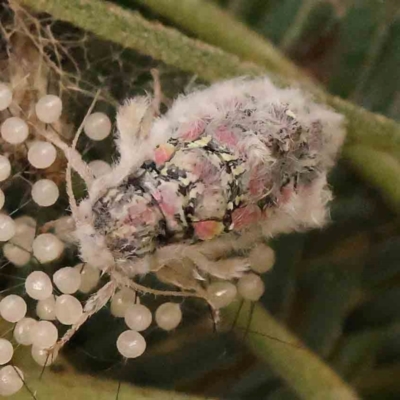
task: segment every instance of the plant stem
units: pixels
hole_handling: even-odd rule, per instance
[[[254,75],[262,73],[262,67],[251,64],[243,64],[237,56],[233,56],[219,49],[199,41],[188,38],[174,29],[167,28],[158,23],[149,22],[137,13],[126,10],[116,5],[100,0],[18,0],[19,3],[27,5],[37,12],[46,12],[50,14],[56,19],[69,22],[85,30],[92,32],[103,39],[112,41],[124,47],[133,49],[139,52],[150,56],[167,64],[193,73],[206,80],[211,81],[219,79],[223,76]]]
[[[86,400],[90,399],[103,400],[115,399],[118,387],[118,381],[101,377],[95,377],[83,374],[74,370],[65,360],[57,359],[56,364],[63,369],[53,369],[48,368],[44,372],[44,376],[40,380],[41,372],[41,367],[34,364],[29,351],[26,355],[23,359],[18,358],[16,365],[21,367],[28,377],[26,383],[29,388],[36,393],[38,400],[55,400],[53,399],[66,400],[70,399],[77,400]],[[172,391],[168,391],[134,386],[128,383],[122,383],[120,392],[118,396],[119,400],[128,400],[132,399],[139,400],[217,400],[216,398],[204,397]],[[25,400],[29,398],[25,389],[13,396],[13,400]]]
[[[361,175],[364,178],[380,190],[383,198],[390,207],[395,210],[400,210],[400,161],[392,155],[363,145],[354,145],[344,148],[343,155]]]
[[[229,14],[216,5],[208,1],[200,0],[135,0],[150,8],[157,13],[167,18],[185,30],[192,32],[202,40],[206,42],[217,46],[228,52],[233,53],[240,57],[241,59],[251,61],[264,66],[272,73],[285,75],[288,79],[298,80],[301,79],[301,73],[298,68],[282,55],[272,44],[240,22],[236,20]]]
[[[301,399],[308,400],[355,400],[359,399],[356,393],[331,369],[317,356],[309,350],[291,333],[274,319],[271,314],[260,305],[256,303],[249,330],[246,336],[246,342],[253,352],[266,363],[287,382]],[[244,306],[239,315],[237,322],[237,327],[247,327],[248,311]],[[237,307],[229,307],[222,312],[231,320],[236,316]],[[244,330],[240,330],[240,335],[244,334]],[[278,338],[279,342],[271,339]]]

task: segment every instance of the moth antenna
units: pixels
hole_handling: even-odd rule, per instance
[[[194,297],[201,298],[207,300],[206,296],[202,293],[191,292],[187,291],[173,291],[152,289],[145,286],[139,284],[128,278],[126,278],[117,272],[115,271],[110,272],[110,276],[116,281],[119,288],[129,287],[136,291],[146,294],[152,294],[156,296],[159,295],[163,296],[180,297]]]

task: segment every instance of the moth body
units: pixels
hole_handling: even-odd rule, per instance
[[[216,84],[208,88],[179,97],[165,115],[155,118],[150,98],[138,97],[127,101],[118,111],[116,144],[119,154],[118,161],[107,174],[95,178],[75,148],[78,136],[70,147],[48,133],[44,135],[63,150],[68,159],[67,191],[75,224],[74,236],[79,246],[82,261],[101,270],[110,280],[88,299],[84,308],[82,318],[69,329],[53,350],[61,348],[86,319],[102,308],[113,296],[117,289],[130,288],[138,292],[178,297],[193,296],[206,300],[214,310],[233,301],[237,292],[235,284],[239,278],[241,295],[253,300],[262,294],[263,284],[259,276],[246,272],[251,268],[258,273],[269,271],[274,259],[273,251],[264,242],[265,238],[282,233],[322,226],[328,219],[328,203],[332,196],[327,183],[327,174],[344,139],[343,117],[323,105],[316,104],[310,96],[297,89],[275,87],[268,78],[246,79],[241,78]],[[70,169],[77,171],[87,185],[88,196],[78,204],[73,195]],[[154,273],[159,280],[175,287],[175,291],[157,289],[141,285],[136,276]],[[254,287],[258,295],[248,290]]]
[[[337,146],[342,141],[341,118],[335,113],[307,100],[301,92],[293,89],[276,89],[267,78],[254,81],[240,80],[223,83],[178,99],[168,113],[154,122],[148,135],[164,139],[151,149],[140,168],[130,174],[119,186],[110,188],[93,206],[95,229],[104,236],[108,247],[116,258],[134,261],[147,255],[166,245],[182,242],[188,244],[212,240],[228,233],[241,236],[256,225],[261,226],[266,235],[294,229],[302,229],[323,224],[326,218],[326,203],[331,198],[326,183],[327,169],[332,165]]]

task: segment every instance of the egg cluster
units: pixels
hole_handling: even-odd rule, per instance
[[[9,396],[23,387],[23,372],[12,364],[14,350],[20,346],[31,346],[31,354],[34,361],[41,366],[49,366],[57,359],[60,339],[59,330],[64,327],[78,326],[86,320],[85,307],[78,298],[95,292],[99,286],[104,272],[97,267],[84,263],[59,268],[57,264],[67,248],[75,244],[73,217],[63,216],[47,225],[39,228],[36,218],[24,214],[14,218],[12,214],[2,210],[0,214],[0,240],[4,256],[16,269],[34,265],[54,267],[54,272],[49,274],[42,270],[35,270],[27,275],[24,284],[24,297],[11,293],[0,300],[0,317],[13,325],[13,338],[0,338],[0,395]],[[58,96],[48,94],[38,99],[34,107],[35,115],[25,121],[23,115],[13,116],[11,110],[13,95],[9,85],[0,82],[0,115],[8,117],[3,119],[0,127],[2,148],[7,149],[22,145],[31,169],[44,171],[52,166],[60,156],[53,144],[43,139],[36,124],[35,119],[48,130],[62,118],[63,103]],[[129,288],[122,288],[111,295],[110,311],[113,316],[124,319],[127,329],[119,335],[115,344],[118,351],[124,358],[137,358],[146,350],[146,340],[142,333],[154,322],[161,330],[172,331],[181,323],[182,315],[180,304],[173,302],[165,302],[158,306],[154,313],[140,301],[137,292]],[[259,275],[268,271],[274,263],[274,251],[265,245],[257,247],[250,255],[251,272],[244,274],[234,282],[227,280],[215,280],[206,286],[206,298],[215,310],[225,307],[238,298],[257,301],[264,293],[264,284]],[[46,177],[33,183],[31,189],[31,198],[38,207],[50,207],[56,204],[61,192],[56,182]],[[94,141],[100,141],[109,136],[112,130],[112,123],[105,113],[95,112],[85,118],[83,129],[87,137]],[[0,190],[0,210],[7,202],[7,185],[19,171],[13,171],[11,150],[0,154],[0,184],[4,182],[4,188]],[[88,163],[94,177],[97,178],[110,172],[112,167],[103,160],[94,160]],[[34,315],[29,315],[27,303],[36,302]]]
[[[31,126],[25,120],[19,116],[11,116],[2,121],[0,129],[1,137],[5,143],[12,145],[19,145],[24,144],[28,147],[27,156],[30,165],[39,170],[48,168],[52,166],[56,160],[57,156],[57,151],[53,144],[46,141],[36,139],[37,134],[33,140],[29,140]],[[62,101],[58,96],[52,95],[45,95],[39,99],[35,106],[35,112],[38,121],[46,124],[52,124],[56,122],[60,119],[62,111]],[[55,182],[48,179],[41,179],[32,184],[31,194],[33,201],[42,207],[48,207],[56,203],[59,196],[59,189]],[[111,132],[112,125],[110,120],[106,114],[99,112],[95,112],[88,117],[85,122],[84,130],[86,134],[91,140],[98,141],[105,139]],[[13,100],[12,92],[8,85],[0,82],[0,111],[7,111]],[[6,154],[0,154],[0,183],[11,177],[12,171],[11,164]],[[99,176],[109,171],[110,167],[107,163],[101,160],[93,160],[90,165],[95,176]],[[12,233],[12,225],[7,218],[2,217],[2,232],[7,231],[6,235]],[[5,201],[5,197],[3,192],[0,188],[0,210],[3,206]]]
[[[0,390],[1,395],[11,395],[23,387],[23,372],[11,364],[15,345],[31,346],[31,354],[37,365],[48,366],[54,362],[58,354],[59,327],[77,324],[84,318],[84,308],[76,296],[77,292],[88,294],[94,291],[99,285],[102,270],[87,264],[80,263],[72,267],[68,266],[56,270],[51,276],[40,270],[33,271],[27,277],[24,284],[27,301],[36,301],[35,315],[27,316],[27,303],[23,297],[13,294],[3,297],[0,303],[0,316],[13,325],[13,339],[0,339]],[[26,267],[34,258],[40,265],[56,262],[62,255],[66,247],[75,242],[71,234],[74,227],[73,219],[67,216],[59,218],[52,226],[53,233],[46,231],[38,234],[37,220],[30,216],[21,216],[14,218],[3,211],[0,215],[0,240],[3,244],[3,256],[17,268]],[[154,321],[158,327],[166,331],[174,330],[182,321],[182,312],[179,303],[167,302],[160,305],[153,315],[149,308],[142,304],[135,291],[127,288],[117,291],[112,297],[109,310],[115,317],[123,318],[128,329],[121,333],[115,343],[119,353],[126,358],[136,358],[146,350],[146,340],[142,334]],[[243,275],[236,284],[228,281],[216,281],[207,286],[207,295],[215,310],[227,306],[238,296],[254,301],[258,300],[264,291],[264,285],[258,273],[266,272],[274,262],[274,252],[266,245],[261,254],[254,255],[253,272]],[[25,144],[27,149],[26,157],[32,168],[44,170],[52,166],[59,155],[53,144],[41,139],[35,132],[36,127],[17,115],[4,118],[0,128],[2,140],[8,145],[17,146]],[[62,112],[62,101],[58,96],[46,95],[39,99],[35,106],[36,119],[45,124],[45,129],[60,120]],[[60,195],[58,185],[50,179],[40,179],[32,184],[31,193],[32,200],[40,207],[50,207],[56,203]],[[84,131],[88,138],[95,141],[104,140],[113,128],[110,120],[104,113],[94,112],[85,119]],[[13,170],[9,154],[0,154],[0,183],[13,179]],[[0,111],[10,113],[9,108],[13,100],[12,92],[7,84],[0,83]],[[96,178],[111,171],[111,166],[102,160],[93,160],[88,164]],[[0,209],[5,205],[6,193],[0,188]],[[261,256],[264,262],[259,262]]]
[[[25,291],[28,298],[36,301],[36,315],[27,316],[28,305],[23,297],[13,294],[3,297],[0,302],[0,317],[13,325],[13,339],[0,338],[0,386],[0,396],[7,396],[17,392],[23,385],[23,372],[10,363],[13,357],[14,347],[23,346],[31,346],[31,356],[41,366],[51,365],[57,356],[57,351],[49,351],[56,343],[59,337],[57,324],[71,325],[81,318],[83,308],[80,302],[73,294],[77,292],[88,293],[97,285],[100,278],[100,271],[88,265],[79,264],[74,267],[61,268],[54,273],[52,279],[44,271],[34,271],[28,275],[25,281]],[[7,190],[16,174],[20,172],[12,165],[14,149],[22,149],[30,166],[34,170],[47,170],[57,161],[58,153],[53,144],[42,139],[35,124],[35,119],[47,128],[60,120],[63,106],[60,97],[51,94],[40,97],[34,107],[35,117],[24,118],[24,112],[14,116],[16,107],[11,107],[13,103],[13,94],[9,84],[0,83],[0,111],[3,118],[0,127],[2,150],[0,157],[0,181],[5,187],[0,189],[0,211],[5,206],[7,199]],[[42,264],[54,262],[61,257],[66,246],[71,243],[70,233],[74,223],[70,217],[61,218],[55,222],[54,233],[38,233],[37,221],[33,217],[25,215],[14,218],[4,210],[0,212],[0,240],[4,257],[17,268],[27,266],[33,259]],[[40,207],[50,207],[56,203],[60,195],[57,183],[49,179],[39,179],[31,185],[31,199]],[[111,133],[111,123],[106,114],[94,113],[87,119],[84,129],[87,136],[93,140],[103,140]],[[95,176],[99,176],[112,168],[102,160],[93,160],[90,165]],[[54,286],[60,295],[54,296]]]

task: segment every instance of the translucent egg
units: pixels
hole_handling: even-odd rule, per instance
[[[29,128],[26,122],[22,119],[18,117],[8,117],[2,124],[0,129],[1,135],[4,141],[11,144],[20,144],[26,140],[29,134]]]
[[[43,320],[56,320],[55,309],[55,303],[56,301],[54,295],[52,295],[44,300],[40,300],[37,302],[36,309],[36,313],[39,318]]]
[[[263,282],[257,274],[249,273],[242,276],[239,280],[237,284],[238,291],[241,296],[245,299],[253,301],[258,301],[265,291],[265,287]]]
[[[0,368],[0,396],[10,396],[14,394],[20,390],[23,386],[23,381],[24,377],[22,372],[19,368],[9,365]]]
[[[225,307],[232,303],[232,301],[236,298],[237,292],[236,286],[230,282],[224,281],[216,282],[210,284],[207,289],[208,298],[211,304],[217,309]]]
[[[58,338],[58,332],[56,326],[52,322],[46,321],[38,321],[36,325],[32,328],[32,345],[42,349],[46,349],[51,347],[57,342]]]
[[[84,126],[84,131],[87,136],[91,139],[95,141],[100,141],[106,138],[110,134],[112,125],[110,120],[106,114],[99,112],[95,112],[87,117]]]
[[[132,330],[137,331],[143,331],[149,327],[152,321],[152,315],[150,310],[146,306],[139,304],[132,304],[128,306],[128,307],[125,313],[125,322],[128,327]]]
[[[0,241],[7,241],[11,239],[15,234],[16,230],[15,223],[13,219],[7,215],[0,213]]]
[[[17,295],[12,294],[3,298],[0,302],[0,314],[3,319],[11,323],[15,323],[19,321],[25,317],[27,310],[27,306],[25,300],[21,297]]]
[[[91,169],[95,178],[97,178],[111,172],[112,169],[110,165],[106,162],[102,160],[92,160],[88,165]]]
[[[3,83],[0,83],[0,111],[2,111],[8,108],[10,105],[12,101],[12,92],[9,86]]]
[[[33,199],[35,203],[42,207],[47,207],[53,205],[57,200],[59,196],[59,190],[56,184],[52,181],[48,179],[41,179],[33,184],[31,194]]]
[[[164,330],[169,331],[175,329],[180,323],[182,319],[182,313],[179,304],[170,302],[166,302],[158,307],[155,314],[155,320],[158,326]]]
[[[60,218],[55,221],[54,230],[56,236],[61,240],[68,243],[71,243],[75,242],[75,238],[73,233],[75,230],[75,223],[73,217],[67,216],[65,216]]]
[[[50,262],[55,260],[60,257],[64,249],[64,245],[54,234],[45,233],[37,236],[33,242],[32,248],[34,256],[38,259],[39,262],[44,263]]]
[[[64,267],[55,272],[53,276],[53,282],[62,293],[67,294],[72,294],[76,292],[79,288],[81,284],[81,276],[80,272],[76,269],[71,267]]]
[[[3,191],[3,190],[0,189],[0,211],[3,207],[5,202],[5,195]]]
[[[12,243],[16,244],[30,251],[32,248],[32,244],[35,237],[36,231],[36,226],[37,224],[35,219],[29,216],[22,216],[14,219],[16,231],[14,236],[12,239]]]
[[[51,365],[57,358],[58,354],[58,352],[53,352],[55,351],[49,352],[48,350],[40,348],[41,347],[32,346],[31,350],[31,354],[34,361],[39,365],[43,367],[47,366],[46,367]]]
[[[61,99],[57,96],[53,95],[46,95],[39,99],[39,100],[36,104],[35,108],[36,114],[39,120],[45,123],[53,123],[57,121],[60,117],[62,112],[62,103]]]
[[[78,270],[81,276],[81,283],[79,289],[80,292],[85,293],[89,293],[97,286],[100,279],[100,270],[88,264],[81,263],[73,267]]]
[[[26,317],[28,318],[24,318],[17,323],[14,329],[13,334],[14,338],[16,341],[18,343],[25,346],[31,345],[33,341],[32,334],[34,326],[37,324],[37,321],[32,318]]]
[[[14,351],[13,347],[10,341],[3,338],[0,338],[0,365],[3,365],[8,363],[12,358]]]
[[[11,165],[7,157],[0,155],[0,181],[4,181],[5,180],[10,176],[11,172]]]
[[[20,267],[25,265],[30,261],[31,257],[31,256],[30,252],[23,249],[11,243],[6,243],[3,247],[3,253],[7,260],[14,264],[15,266]]]
[[[138,332],[131,330],[127,330],[120,334],[117,340],[117,348],[120,354],[126,358],[136,358],[143,354],[146,348],[146,342],[143,336]]]
[[[41,169],[47,168],[53,164],[56,159],[57,153],[55,147],[51,143],[44,141],[36,141],[29,148],[27,157],[30,164],[36,168]]]
[[[3,246],[3,253],[5,257],[17,267],[23,266],[29,262],[31,258],[32,246],[33,241],[36,233],[36,222],[33,218],[26,216],[22,216],[14,219],[16,231],[15,234],[10,241]]]
[[[32,299],[39,300],[44,300],[48,298],[52,294],[53,288],[51,281],[48,275],[41,271],[33,271],[26,279],[25,284],[25,288],[27,293]]]
[[[83,309],[81,304],[78,299],[70,295],[61,295],[56,299],[55,310],[56,317],[61,324],[68,325],[72,325],[76,323],[81,317],[83,313]]]
[[[264,244],[260,244],[253,249],[250,253],[249,257],[250,265],[251,269],[256,272],[261,274],[267,272],[271,269],[275,262],[275,255],[274,250],[270,247]]]
[[[111,314],[117,317],[123,318],[129,305],[133,304],[135,303],[136,295],[134,291],[128,288],[124,288],[117,292],[113,297],[111,301],[111,307],[110,305]]]

